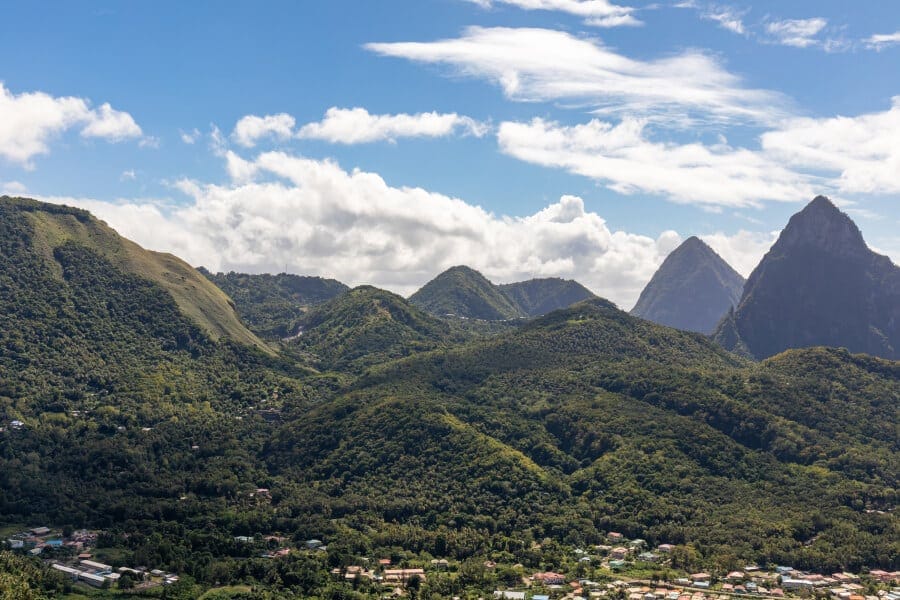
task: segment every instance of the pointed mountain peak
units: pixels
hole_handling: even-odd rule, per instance
[[[725,313],[736,304],[740,297],[744,282],[743,277],[731,267],[709,246],[696,236],[692,236],[670,253],[643,291],[631,314],[660,324],[691,331],[711,333]]]
[[[825,196],[818,196],[803,209],[792,217],[779,238],[779,244],[793,246],[814,246],[826,251],[841,254],[864,252],[868,250],[860,231],[852,219]]]

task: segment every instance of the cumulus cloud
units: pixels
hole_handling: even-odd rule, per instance
[[[727,234],[719,232],[699,236],[719,254],[729,265],[746,278],[751,273],[778,238],[780,231],[764,232],[757,232],[741,230],[734,234]]]
[[[842,192],[879,194],[900,193],[900,146],[896,143],[900,136],[900,95],[892,99],[892,107],[886,111],[860,115],[855,117],[805,118],[790,120],[777,130],[762,134],[762,148],[777,161],[799,168],[825,173],[833,178],[833,185]]]
[[[628,194],[638,192],[662,195],[678,202],[701,204],[710,207],[733,206],[757,206],[762,201],[800,201],[814,197],[817,189],[811,177],[786,168],[762,153],[721,144],[710,146],[697,143],[685,144],[663,143],[649,140],[645,132],[646,120],[626,118],[616,125],[597,119],[576,126],[567,126],[537,118],[528,123],[503,122],[498,129],[498,142],[503,152],[527,162],[557,168],[598,180],[619,193]]]
[[[288,139],[292,136],[295,123],[294,117],[284,112],[274,115],[259,116],[255,115],[246,115],[237,122],[232,134],[232,139],[240,145],[249,148],[253,147],[259,140],[265,138]]]
[[[54,199],[88,208],[123,234],[152,249],[171,251],[196,265],[254,272],[278,272],[286,267],[292,272],[335,277],[351,284],[370,283],[408,295],[440,271],[456,264],[469,264],[499,283],[535,277],[554,276],[574,278],[628,309],[665,256],[682,240],[677,233],[668,231],[655,238],[611,229],[600,215],[587,209],[581,198],[566,195],[538,212],[524,217],[499,216],[464,201],[418,188],[389,186],[378,174],[358,170],[348,171],[333,162],[306,159],[279,152],[268,152],[243,162],[243,179],[220,185],[183,180],[177,187],[191,198],[188,205],[172,208],[153,201],[111,202],[77,199]]]
[[[0,155],[8,160],[28,167],[33,156],[49,153],[49,142],[55,137],[72,128],[79,127],[82,136],[88,138],[100,138],[113,142],[141,136],[142,131],[129,113],[115,110],[106,102],[96,109],[91,109],[89,101],[76,97],[55,97],[42,92],[13,93],[0,82]]]
[[[580,38],[565,32],[533,28],[492,28],[470,27],[458,38],[426,42],[370,43],[365,47],[379,55],[403,58],[422,63],[447,65],[458,75],[485,79],[500,86],[507,97],[517,101],[561,101],[589,106],[600,114],[625,114],[665,118],[668,123],[694,118],[715,121],[773,122],[787,114],[785,98],[774,92],[747,88],[739,77],[725,70],[715,58],[696,50],[648,61],[631,59],[612,50],[596,39]]]
[[[471,118],[453,113],[428,112],[413,114],[393,114],[373,115],[363,108],[354,108],[346,109],[333,107],[328,109],[323,120],[305,125],[297,132],[297,137],[324,140],[332,143],[355,144],[386,140],[393,141],[402,137],[443,137],[458,133],[480,137],[487,133],[488,126]]]
[[[496,4],[503,4],[517,7],[526,10],[541,10],[562,12],[585,18],[585,24],[600,27],[637,26],[644,24],[633,15],[634,8],[614,4],[606,0],[467,0],[483,7],[488,8]]]
[[[7,195],[20,195],[27,192],[27,186],[20,182],[14,180],[12,181],[0,182],[0,193]]]
[[[879,50],[879,51],[887,47],[900,44],[900,31],[890,34],[874,34],[865,40],[866,46],[871,49]]]
[[[818,45],[823,42],[815,37],[826,28],[828,21],[823,18],[811,18],[807,19],[792,19],[768,22],[765,28],[767,32],[775,42],[784,45],[802,48]]]

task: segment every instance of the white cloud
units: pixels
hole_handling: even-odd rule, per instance
[[[255,146],[256,142],[264,138],[270,137],[283,140],[291,138],[295,122],[294,117],[285,113],[281,113],[274,115],[267,115],[262,117],[255,115],[248,115],[241,118],[237,123],[231,136],[239,145],[249,148]]]
[[[733,268],[746,278],[759,263],[777,239],[781,231],[766,232],[753,232],[745,230],[741,230],[731,235],[720,232],[699,236],[723,258]]]
[[[580,198],[568,196],[525,218],[498,216],[463,201],[419,188],[392,187],[376,174],[357,170],[347,171],[332,162],[306,159],[271,151],[250,160],[234,157],[243,163],[242,179],[221,186],[183,180],[178,187],[192,199],[185,207],[169,207],[147,200],[108,203],[81,199],[54,199],[88,208],[126,236],[152,249],[174,252],[195,265],[255,272],[278,272],[286,267],[293,272],[334,277],[351,284],[370,283],[408,295],[443,269],[456,264],[469,264],[499,283],[544,276],[572,277],[628,309],[667,253],[682,240],[677,233],[668,231],[655,238],[610,229],[601,216],[588,210]]]
[[[834,178],[832,185],[842,192],[874,194],[900,193],[900,145],[896,144],[900,136],[900,95],[893,98],[891,108],[886,111],[848,117],[792,119],[777,130],[765,133],[762,137],[762,149],[776,160],[795,167],[828,174]]]
[[[877,50],[881,50],[887,47],[900,44],[900,31],[890,34],[875,34],[866,39],[865,42],[868,48]]]
[[[130,169],[122,172],[120,176],[121,181],[131,180],[132,181],[136,179],[137,175],[134,169]]]
[[[541,10],[562,12],[585,18],[585,24],[599,27],[638,26],[644,24],[633,16],[634,8],[613,4],[607,0],[467,0],[485,8],[489,8],[496,4],[504,4],[514,6],[526,10]]]
[[[723,28],[743,36],[747,33],[743,20],[745,11],[739,11],[731,7],[723,6],[713,6],[701,13],[702,18],[716,22]]]
[[[8,181],[4,182],[0,182],[0,193],[8,195],[20,195],[27,192],[27,186],[18,181]]]
[[[770,22],[766,24],[766,31],[773,39],[777,43],[784,45],[804,48],[824,43],[815,37],[829,24],[825,18],[810,18],[808,19],[790,19]]]
[[[87,100],[75,97],[55,97],[42,92],[27,92],[13,95],[0,81],[0,155],[10,161],[30,167],[33,156],[49,153],[49,142],[55,137],[74,127],[81,127],[81,136],[88,138],[100,138],[113,142],[141,136],[142,132],[130,114],[113,109],[107,102],[93,110]]]
[[[301,138],[325,140],[332,143],[355,144],[386,140],[393,141],[401,137],[443,137],[458,133],[480,137],[487,133],[489,127],[468,117],[452,113],[443,114],[434,112],[411,114],[373,115],[363,108],[344,109],[333,107],[328,109],[322,121],[306,124],[296,134]]]
[[[724,206],[757,206],[763,201],[801,201],[815,197],[817,189],[810,177],[784,167],[762,153],[740,148],[733,148],[724,143],[708,146],[699,143],[681,144],[655,142],[648,139],[645,131],[646,121],[627,118],[615,125],[596,118],[582,125],[566,126],[537,118],[528,123],[504,122],[499,126],[498,141],[503,152],[527,162],[561,169],[598,180],[619,193],[627,194],[639,192],[662,195],[678,202],[698,204],[713,208]]]
[[[772,122],[785,115],[786,99],[775,92],[746,88],[739,77],[725,70],[715,58],[695,50],[649,61],[635,60],[619,54],[595,39],[579,38],[564,32],[544,29],[471,27],[465,30],[462,37],[429,42],[371,43],[365,46],[375,53],[424,63],[450,65],[458,75],[485,79],[499,85],[508,98],[519,101],[562,101],[587,105],[602,113],[665,117],[665,121],[684,120],[691,117],[717,121],[737,120],[741,121]]]
[[[195,144],[200,137],[202,133],[196,128],[188,131],[179,130],[181,141],[186,144],[191,145]]]

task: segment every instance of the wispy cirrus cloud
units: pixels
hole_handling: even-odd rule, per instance
[[[900,44],[900,31],[889,34],[874,34],[864,40],[866,46],[871,49],[879,50],[879,51],[888,47]]]
[[[825,41],[817,37],[828,25],[827,19],[819,17],[804,19],[791,19],[771,21],[765,25],[765,30],[771,40],[778,44],[800,48],[824,45]]]
[[[348,109],[333,107],[328,109],[323,120],[302,126],[296,134],[298,138],[319,139],[333,143],[350,144],[366,143],[378,141],[394,141],[398,138],[409,137],[444,137],[457,134],[481,137],[489,130],[488,126],[469,117],[451,113],[426,112],[413,114],[371,114],[366,109],[357,107]]]
[[[113,109],[109,103],[105,103],[94,109],[88,100],[77,97],[56,97],[43,92],[24,92],[16,95],[0,82],[0,155],[10,161],[28,167],[33,166],[31,161],[35,156],[49,153],[49,146],[52,139],[71,129],[80,128],[80,135],[85,138],[98,138],[113,142],[142,137],[142,130],[129,113]]]
[[[466,0],[483,7],[488,8],[497,5],[507,5],[526,10],[534,10],[553,11],[566,13],[584,18],[585,24],[592,26],[604,28],[626,26],[642,26],[642,22],[634,16],[635,8],[614,4],[606,0]]]
[[[631,59],[615,51],[596,39],[579,37],[560,31],[534,28],[469,27],[460,37],[427,42],[369,43],[365,47],[379,55],[401,58],[421,63],[447,65],[455,75],[484,79],[500,86],[507,98],[522,102],[551,101],[582,104],[602,114],[623,114],[664,118],[669,123],[693,120],[716,121],[770,122],[787,114],[788,99],[777,93],[745,86],[741,78],[725,69],[716,58],[700,51],[691,50],[649,61]]]
[[[296,119],[285,113],[264,116],[246,115],[238,121],[230,137],[244,148],[252,148],[261,140],[269,138],[284,141],[292,139],[307,139],[320,140],[335,144],[351,145],[384,141],[394,142],[400,138],[437,138],[455,135],[482,137],[490,130],[490,125],[456,113],[423,112],[419,113],[373,114],[361,107],[349,108],[330,107],[326,112],[322,120],[305,124],[295,130]]]
[[[580,125],[568,126],[540,119],[529,122],[504,122],[499,125],[498,142],[502,152],[530,163],[564,170],[593,179],[622,194],[646,193],[666,197],[676,202],[700,205],[708,208],[758,206],[764,201],[797,202],[817,195],[813,178],[783,166],[762,153],[742,148],[734,148],[723,142],[717,145],[665,143],[649,139],[644,120],[627,118],[616,124],[596,119]]]

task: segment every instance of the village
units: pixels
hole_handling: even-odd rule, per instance
[[[505,569],[504,587],[492,590],[492,600],[709,600],[815,598],[834,600],[900,600],[900,571],[869,570],[861,573],[837,572],[828,574],[803,571],[782,565],[768,567],[749,565],[723,573],[711,572],[681,573],[671,567],[671,555],[678,547],[664,542],[651,549],[643,539],[626,539],[621,533],[609,532],[606,544],[570,549],[566,569],[537,571],[520,564],[505,566],[489,560],[479,565],[486,574]],[[4,544],[12,550],[44,559],[50,568],[71,577],[72,581],[98,588],[143,589],[173,584],[179,581],[179,574],[145,566],[115,566],[98,561],[92,552],[101,531],[65,531],[39,526],[8,536]],[[411,596],[433,577],[453,576],[462,565],[443,558],[426,560],[381,558],[359,558],[359,563],[331,569],[331,577],[358,587],[362,582],[374,587],[382,598]],[[328,547],[322,540],[312,539],[292,545],[288,537],[279,535],[234,536],[234,542],[267,548],[255,556],[276,560],[298,553],[328,553]],[[266,498],[269,490],[261,488],[254,490],[254,496]],[[515,573],[515,582],[509,580],[508,573]]]
[[[719,575],[703,572],[688,574],[667,581],[629,576],[633,567],[664,566],[675,546],[663,543],[648,551],[646,541],[639,539],[628,540],[620,533],[612,532],[608,534],[609,545],[594,545],[590,549],[574,548],[572,552],[575,563],[582,566],[593,565],[597,581],[553,571],[526,572],[522,564],[512,568],[523,572],[518,585],[494,590],[492,596],[496,600],[584,600],[605,598],[611,600],[733,600],[737,597],[766,599],[803,598],[830,598],[834,600],[900,600],[900,573],[874,569],[862,574],[844,572],[827,574],[800,571],[789,566],[776,566],[772,568],[751,565]],[[333,577],[356,582],[364,578],[380,584],[392,596],[406,596],[406,588],[419,586],[427,581],[429,573],[446,572],[453,569],[453,564],[445,559],[432,559],[428,565],[419,567],[405,565],[401,568],[392,566],[390,559],[382,558],[371,564],[353,565],[330,571]],[[495,562],[485,561],[483,567],[489,571],[499,568]]]
[[[91,549],[96,546],[100,531],[79,530],[70,532],[55,530],[45,526],[39,526],[12,535],[6,538],[5,543],[9,549],[22,552],[31,556],[44,558],[51,568],[78,582],[97,588],[113,588],[144,589],[176,583],[179,579],[179,575],[159,569],[144,567],[131,568],[123,566],[116,569],[112,566],[95,560]]]

